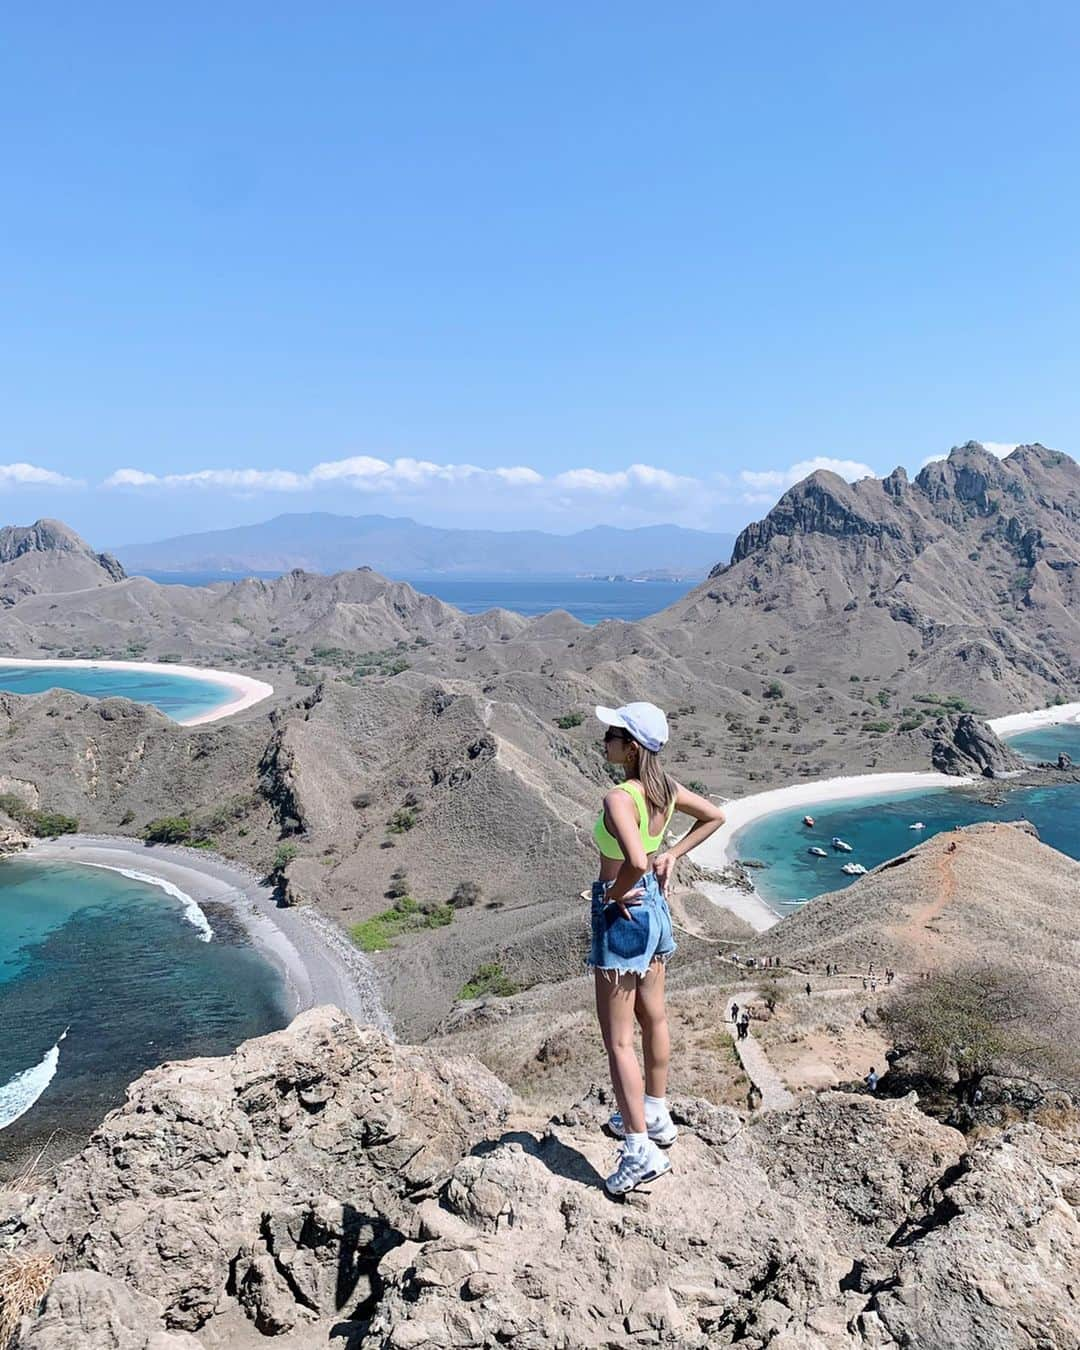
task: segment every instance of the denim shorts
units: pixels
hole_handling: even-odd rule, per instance
[[[604,902],[607,883],[593,882],[591,905],[591,948],[586,963],[589,967],[616,975],[633,974],[644,977],[654,959],[665,961],[676,951],[669,908],[654,873],[648,872],[638,884],[644,890],[639,903],[628,906],[630,917],[625,918],[616,904]]]

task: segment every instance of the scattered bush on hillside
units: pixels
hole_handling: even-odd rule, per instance
[[[694,779],[688,781],[687,786],[690,791],[703,795],[707,795],[708,791],[707,785],[700,780]]]
[[[903,993],[881,1010],[898,1048],[913,1052],[925,1074],[968,1102],[986,1075],[1005,1072],[1039,1049],[1017,1026],[1021,1017],[1038,1003],[1022,971],[983,964],[935,973]]]
[[[390,899],[399,899],[408,894],[408,887],[405,868],[399,867],[392,873],[384,895]]]
[[[0,794],[0,810],[7,814],[13,821],[35,837],[42,838],[50,838],[78,831],[79,822],[76,818],[54,811],[32,808],[15,794]]]
[[[518,987],[504,971],[499,963],[488,963],[480,966],[461,990],[458,997],[462,999],[474,999],[487,996],[508,997],[518,992]]]
[[[864,723],[864,729],[870,732],[875,732],[882,733],[891,730],[892,723],[887,720],[875,720]]]
[[[458,883],[451,896],[449,902],[450,906],[455,909],[473,907],[481,898],[481,887],[475,881],[463,880]]]
[[[271,873],[276,876],[281,875],[298,854],[297,846],[289,841],[278,844],[274,854],[271,867]]]
[[[411,830],[417,822],[417,817],[414,810],[403,807],[395,811],[387,823],[387,830],[393,834],[400,834]]]
[[[354,925],[350,929],[350,935],[355,944],[366,952],[377,952],[389,947],[395,939],[406,933],[444,927],[453,921],[453,909],[448,905],[435,905],[424,907],[413,897],[406,895],[396,900],[391,908]]]
[[[568,730],[576,727],[582,725],[585,719],[583,714],[576,711],[559,716],[554,719],[555,724],[561,729]]]
[[[779,682],[774,680],[766,688],[763,693],[763,697],[771,699],[782,698],[784,692],[783,687]]]
[[[143,828],[142,837],[146,843],[161,843],[172,844],[185,843],[191,838],[191,822],[186,816],[158,818],[150,822]]]

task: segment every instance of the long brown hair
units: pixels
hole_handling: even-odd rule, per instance
[[[641,782],[646,800],[651,808],[658,811],[666,811],[672,805],[677,793],[677,785],[661,764],[659,753],[650,751],[636,741],[638,752],[636,767],[636,775]]]

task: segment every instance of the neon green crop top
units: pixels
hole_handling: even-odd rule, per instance
[[[649,810],[642,789],[634,783],[617,784],[619,789],[626,791],[634,801],[638,811],[640,836],[646,855],[652,854],[662,845],[665,833],[674,812],[675,803],[673,799],[658,835],[649,835]],[[593,833],[595,842],[603,857],[616,860],[625,860],[619,842],[607,828],[603,809],[596,822]]]

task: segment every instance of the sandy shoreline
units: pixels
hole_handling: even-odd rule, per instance
[[[1021,733],[1070,722],[1080,722],[1080,701],[1056,705],[1029,712],[1008,715],[988,720],[987,724],[994,733],[1004,738]]]
[[[180,725],[191,726],[207,723],[237,713],[262,701],[273,693],[273,686],[261,680],[234,672],[200,668],[172,663],[110,660],[72,659],[68,660],[0,657],[0,666],[100,669],[146,673],[181,675],[216,684],[228,689],[232,696],[220,705],[190,718],[180,720]]]
[[[281,976],[286,990],[290,1017],[311,1007],[332,1003],[350,1014],[359,1023],[372,1024],[389,1033],[392,1028],[380,1001],[372,964],[322,917],[304,908],[282,908],[276,905],[271,888],[241,867],[209,853],[161,845],[145,846],[129,839],[73,835],[35,844],[19,857],[89,864],[99,867],[141,873],[169,884],[195,904],[221,904],[228,907],[249,933],[254,944]]]
[[[975,780],[928,771],[924,772],[890,772],[843,776],[821,781],[800,783],[722,802],[726,818],[722,827],[695,850],[694,858],[704,866],[720,871],[736,860],[732,846],[735,835],[751,823],[779,811],[803,807],[810,809],[848,799],[967,785]],[[716,883],[702,883],[697,887],[714,903],[728,909],[759,933],[775,925],[781,917],[756,891],[749,892]]]

